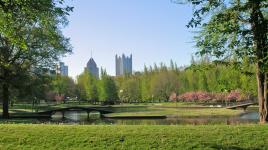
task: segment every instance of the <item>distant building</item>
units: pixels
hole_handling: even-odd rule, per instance
[[[118,76],[128,74],[132,74],[132,54],[128,57],[126,57],[123,53],[122,57],[117,55],[115,56],[116,72],[116,76]]]
[[[96,63],[92,57],[91,57],[89,61],[87,63],[87,67],[86,67],[90,73],[96,77],[98,80],[99,78],[99,68],[98,68]]]
[[[64,76],[68,76],[68,66],[63,63],[65,62],[59,62],[59,66],[58,64],[56,73],[61,75]]]

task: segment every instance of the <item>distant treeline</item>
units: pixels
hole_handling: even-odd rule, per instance
[[[128,74],[121,76],[113,77],[108,75],[105,70],[101,69],[101,75],[100,79],[96,79],[90,72],[86,70],[78,76],[77,75],[76,83],[72,78],[58,75],[54,76],[48,75],[44,75],[43,78],[32,78],[27,79],[29,84],[12,90],[12,98],[11,103],[22,100],[34,103],[38,103],[42,100],[63,102],[67,100],[76,100],[93,103],[97,103],[110,104],[122,102],[126,103],[147,102],[162,102],[179,100],[180,101],[198,101],[203,102],[231,100],[242,100],[251,98],[257,95],[257,86],[255,80],[254,66],[247,62],[248,61],[237,63],[239,61],[216,62],[210,61],[206,58],[203,58],[197,61],[192,60],[191,65],[187,67],[179,67],[171,60],[169,65],[162,64],[147,67],[145,65],[143,71],[132,74],[133,75]]]
[[[176,64],[172,60],[168,66],[162,63],[160,65],[148,66],[150,67],[145,66],[143,72],[136,72],[132,75],[127,74],[123,76],[115,77],[108,76],[104,70],[102,71],[100,80],[95,79],[87,70],[77,77],[77,83],[79,90],[79,99],[88,100],[92,102],[111,102],[116,101],[128,103],[143,102],[165,102],[171,100],[178,99],[180,94],[181,95],[188,92],[196,92],[223,93],[227,94],[237,90],[242,95],[246,95],[255,96],[257,93],[257,89],[255,80],[254,67],[248,62],[243,62],[237,63],[237,61],[219,62],[214,62],[210,61],[206,58],[203,58],[197,61],[192,60],[191,66],[182,68],[178,68]]]

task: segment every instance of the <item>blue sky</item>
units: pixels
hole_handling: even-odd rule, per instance
[[[141,71],[144,65],[151,65],[162,62],[168,64],[172,58],[179,66],[181,66],[189,64],[191,56],[195,51],[191,29],[187,29],[186,26],[187,22],[191,19],[192,9],[190,5],[180,5],[172,3],[170,0],[75,0],[68,2],[70,6],[74,6],[74,10],[69,17],[69,25],[65,28],[63,30],[64,35],[71,38],[71,43],[73,47],[73,54],[62,59],[69,67],[69,75],[74,78],[83,71],[83,70],[91,56],[91,50],[94,59],[99,67],[105,68],[110,75],[115,75],[115,55],[124,53],[129,56],[132,52],[133,58],[133,70],[137,71]]]

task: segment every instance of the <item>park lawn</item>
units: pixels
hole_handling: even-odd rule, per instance
[[[121,107],[136,106],[152,106],[167,107],[201,107],[205,105],[195,103],[187,102],[176,102],[178,103],[172,102],[162,102],[160,103],[125,103],[114,105],[110,105],[113,107]]]
[[[32,109],[9,109],[9,113],[29,113],[33,112]],[[0,109],[0,113],[2,113],[2,111],[4,110]]]
[[[243,113],[243,110],[232,110],[224,108],[160,108],[150,107],[148,111],[132,112],[123,112],[107,114],[105,116],[109,117],[126,116],[158,116],[165,115],[169,117],[195,117],[220,116],[235,116],[240,114]]]
[[[75,149],[79,150],[98,149],[108,150],[112,149],[121,150],[119,149],[134,150],[139,149],[146,150],[157,149],[170,150],[179,149],[183,150],[192,149],[208,150],[229,149],[239,149],[254,150],[254,149],[263,150],[268,149],[268,125],[205,125],[191,126],[193,125],[182,126],[134,125],[136,126],[110,125],[112,126],[100,125],[96,126],[88,125],[42,125],[8,124],[2,124],[0,127],[0,150],[13,150],[34,149],[38,150],[47,149]]]

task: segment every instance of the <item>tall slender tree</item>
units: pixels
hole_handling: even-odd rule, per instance
[[[90,102],[95,103],[98,99],[99,90],[98,89],[98,81],[94,75],[90,73],[86,68],[84,71],[84,72],[77,77],[77,82],[80,93],[79,91],[79,98],[85,100],[89,100]]]
[[[112,77],[111,78],[108,74],[107,76],[106,70],[101,69],[101,79],[99,85],[99,97],[100,101],[104,102],[105,103],[111,104],[115,103],[116,100],[118,100],[117,90],[115,82]]]

